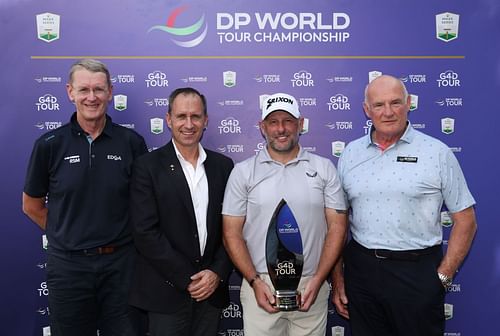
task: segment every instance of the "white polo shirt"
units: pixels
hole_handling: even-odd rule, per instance
[[[235,165],[227,184],[223,205],[223,214],[233,216],[246,216],[243,231],[243,235],[256,270],[260,273],[266,273],[265,245],[267,232],[270,220],[279,202],[283,199],[287,202],[298,224],[302,239],[304,255],[303,276],[309,276],[314,274],[318,265],[327,229],[325,214],[325,208],[346,210],[345,200],[336,169],[330,160],[308,152],[300,148],[297,158],[285,164],[271,160],[266,147],[255,156]]]

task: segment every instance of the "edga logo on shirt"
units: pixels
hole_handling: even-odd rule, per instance
[[[121,161],[122,159],[120,155],[114,155],[108,154],[107,156],[107,160],[117,161]]]
[[[188,5],[184,5],[173,10],[168,17],[166,25],[153,25],[147,32],[158,30],[172,35],[176,37],[171,39],[176,45],[187,48],[191,48],[200,44],[205,38],[207,34],[208,26],[205,20],[205,14],[202,14],[200,18],[192,25],[181,27],[176,27],[176,21],[180,14],[186,11],[189,7]],[[188,40],[182,41],[183,38]]]

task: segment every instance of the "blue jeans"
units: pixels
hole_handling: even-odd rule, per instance
[[[128,316],[129,310],[128,297],[135,251],[132,243],[109,254],[84,255],[61,251],[50,251],[47,260],[47,284],[49,292],[50,323],[52,336],[95,336],[99,328],[100,336],[115,336],[133,335],[132,327]]]

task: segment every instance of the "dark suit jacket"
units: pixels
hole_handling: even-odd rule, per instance
[[[191,299],[187,289],[192,275],[204,269],[209,269],[217,273],[222,280],[217,289],[208,300],[213,307],[223,308],[228,304],[229,298],[227,281],[233,267],[222,243],[222,203],[226,183],[233,166],[233,161],[224,155],[205,149],[207,156],[204,165],[208,182],[209,200],[207,215],[207,241],[203,257],[200,252],[195,215],[188,185],[171,141],[164,146],[140,157],[134,163],[131,180],[131,196],[130,210],[133,235],[138,254],[130,298],[130,304],[149,311],[168,313],[176,311],[184,304],[189,303]]]

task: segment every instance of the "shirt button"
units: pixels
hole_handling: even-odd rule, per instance
[[[193,237],[198,238],[198,235],[196,234],[193,235],[195,236]]]
[[[95,154],[92,154],[91,157],[94,158],[95,158]]]
[[[196,259],[195,262],[198,263],[201,261],[198,259]]]

